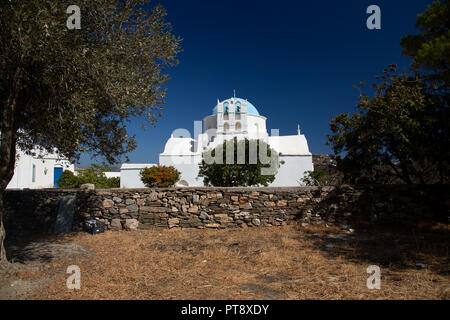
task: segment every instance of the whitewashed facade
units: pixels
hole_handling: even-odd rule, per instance
[[[203,120],[203,131],[198,136],[196,140],[189,137],[171,137],[166,143],[164,151],[159,157],[159,165],[174,166],[181,174],[180,184],[191,186],[203,186],[203,179],[198,177],[199,168],[202,158],[202,153],[212,149],[226,141],[234,138],[243,139],[260,139],[268,142],[271,147],[281,154],[279,158],[282,164],[278,170],[275,181],[269,186],[299,186],[304,175],[305,171],[313,171],[312,155],[309,151],[308,144],[305,136],[301,134],[299,127],[296,135],[286,136],[278,136],[274,131],[270,137],[266,127],[266,118],[260,115],[256,107],[246,100],[234,97],[220,102],[219,99],[211,115],[206,116]]]
[[[56,152],[51,153],[39,151],[38,149],[35,150],[36,156],[27,155],[19,149],[17,152],[17,158],[13,177],[6,189],[20,189],[27,188],[32,189],[49,188],[53,188],[57,186],[57,180],[62,172],[62,171],[67,170],[74,172],[74,164],[67,159],[63,157]]]
[[[120,188],[145,188],[145,184],[141,181],[140,172],[143,169],[155,166],[158,164],[132,164],[126,163],[121,165],[120,172]]]

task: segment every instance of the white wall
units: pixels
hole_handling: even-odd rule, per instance
[[[247,128],[249,135],[249,139],[254,139],[263,138],[267,136],[266,121],[266,117],[250,114],[247,117]]]
[[[120,188],[145,188],[145,184],[141,181],[140,172],[142,169],[152,167],[158,164],[122,164],[120,171]]]
[[[210,129],[217,129],[217,116],[215,115],[210,115],[212,116],[208,116],[203,119],[203,131],[205,132]]]
[[[159,160],[159,164],[165,166],[173,166],[181,173],[180,177],[180,181],[183,180],[187,182],[189,186],[203,186],[203,179],[198,177],[199,168],[199,164],[201,161],[201,155],[187,156],[166,156],[160,155]]]
[[[32,189],[47,188],[54,188],[54,167],[61,167],[65,170],[69,170],[74,172],[74,165],[67,160],[63,159],[59,159],[57,155],[53,154],[46,154],[41,158],[30,156],[19,150],[18,151],[18,158],[12,179],[6,189],[17,189],[28,188]],[[35,167],[35,178],[34,183],[32,178],[33,174],[33,164]]]
[[[302,185],[301,180],[303,177],[305,171],[313,171],[312,156],[308,155],[309,156],[280,156],[279,158],[280,162],[284,160],[284,164],[280,164],[280,167],[274,181],[270,186],[277,187],[281,187],[298,186]]]

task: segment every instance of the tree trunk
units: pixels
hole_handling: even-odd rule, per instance
[[[5,190],[14,173],[15,161],[16,148],[15,147],[15,138],[14,141],[14,145],[13,150],[10,149],[9,155],[10,159],[8,164],[4,165],[4,158],[3,149],[0,145],[1,158],[0,163],[0,173],[1,171],[0,180],[0,265],[4,265],[8,263],[6,256],[4,245],[6,234],[3,223],[3,218],[5,211],[4,203],[4,199]],[[2,135],[2,145],[3,143],[3,133]]]
[[[3,193],[0,197],[0,241],[0,268],[8,263],[4,246],[4,240],[6,236],[6,235],[3,223],[3,214],[4,210],[3,201],[2,196],[3,198]]]
[[[11,179],[14,173],[15,155],[16,151],[14,146],[14,150],[10,153],[13,157],[12,164],[11,173],[4,175],[2,174],[0,177],[0,266],[4,265],[8,263],[4,246],[4,241],[6,237],[6,234],[3,222],[4,212],[5,214],[4,200],[4,196],[6,187]],[[4,161],[0,161],[1,164]],[[2,149],[0,146],[0,150]],[[0,170],[0,172],[4,170]],[[3,159],[3,153],[2,156]],[[10,165],[7,166],[10,167]]]
[[[4,192],[14,174],[15,163],[16,159],[17,125],[16,117],[17,109],[17,105],[21,81],[20,82],[21,69],[17,67],[8,91],[8,96],[4,104],[1,116],[0,139],[0,264],[7,265],[6,253],[4,247],[4,242],[6,235],[3,223],[4,209],[3,202]]]
[[[4,192],[6,188],[13,176],[14,172],[16,151],[16,143],[15,134],[12,136],[9,148],[3,148],[4,136],[5,136],[2,131],[1,143],[0,148],[0,265],[3,265],[7,263],[6,253],[4,247],[4,242],[6,235],[3,223],[3,217],[5,212],[4,203]]]

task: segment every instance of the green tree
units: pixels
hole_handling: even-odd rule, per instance
[[[401,182],[410,184],[415,183],[449,183],[450,135],[449,87],[450,71],[450,0],[436,1],[427,7],[424,13],[418,15],[416,26],[419,30],[420,34],[408,35],[401,40],[404,55],[410,56],[413,60],[412,65],[413,76],[395,74],[396,65],[391,65],[380,78],[381,83],[373,86],[375,93],[373,97],[361,93],[357,113],[351,115],[347,113],[336,116],[330,123],[332,134],[328,136],[328,144],[333,147],[335,154],[344,156],[337,158],[339,168],[344,174],[344,179],[348,182],[371,182],[386,183]]]
[[[417,78],[410,78],[407,74],[395,75],[396,65],[390,65],[379,78],[381,82],[372,86],[375,92],[373,98],[362,92],[357,107],[359,112],[351,115],[345,113],[337,116],[330,123],[332,134],[328,136],[328,145],[332,146],[336,155],[345,155],[337,158],[338,169],[344,173],[344,181],[354,183],[393,183],[400,182],[409,184],[418,183],[448,183],[450,178],[448,161],[450,157],[448,145],[449,129],[449,123],[441,119],[442,104],[432,96],[427,93],[427,87],[425,82]]]
[[[275,176],[280,165],[278,153],[262,140],[256,140],[240,139],[235,138],[225,142],[214,149],[203,153],[202,163],[200,164],[199,177],[203,177],[205,185],[228,187],[241,186],[266,186],[275,180]],[[252,146],[253,144],[255,155],[255,159],[251,159],[251,154]],[[227,161],[227,146],[229,146],[230,153],[229,157],[231,161]],[[213,161],[216,157],[220,161]]]
[[[412,66],[414,71],[422,70],[427,73],[430,79],[436,81],[442,86],[441,88],[448,91],[450,76],[450,0],[436,1],[429,5],[423,14],[419,14],[417,19],[416,26],[421,33],[413,35],[408,35],[401,40],[401,44],[403,48],[403,54],[412,58],[413,62]]]
[[[104,184],[104,189],[116,188],[120,188],[120,178],[118,177],[112,177],[110,178],[106,178],[106,180]]]
[[[91,167],[78,171],[78,176],[74,175],[71,171],[65,170],[61,175],[61,177],[58,181],[59,188],[79,188],[83,184],[94,184],[95,188],[99,189],[118,188],[120,187],[120,178],[106,178],[105,172],[111,171],[108,166],[103,166],[92,164]]]
[[[57,180],[58,184],[58,187],[64,189],[70,189],[79,188],[80,184],[79,183],[79,179],[75,176],[73,172],[69,170],[64,170],[61,175],[60,179]]]
[[[103,166],[95,164],[92,164],[91,167],[83,169],[84,170],[79,170],[77,178],[78,178],[78,187],[84,184],[94,184],[95,188],[101,189],[114,188],[120,188],[120,178],[107,178],[104,172],[110,171],[110,168],[107,166]]]
[[[176,56],[180,49],[180,40],[173,35],[163,7],[143,0],[81,0],[76,2],[81,10],[81,29],[69,30],[66,23],[69,16],[66,11],[73,1],[35,0],[10,0],[2,3],[0,13],[0,97],[1,101],[0,124],[1,135],[0,146],[0,191],[2,195],[14,172],[16,146],[32,154],[34,144],[49,151],[56,147],[63,156],[77,160],[81,151],[89,151],[95,156],[103,157],[110,163],[118,163],[120,156],[136,148],[135,137],[127,134],[126,122],[137,116],[154,125],[164,101],[166,92],[164,86],[169,77],[162,71],[177,64]],[[4,229],[0,222],[0,242],[3,243]],[[6,261],[3,246],[0,250],[0,261]],[[0,202],[0,221],[3,213],[3,204]]]

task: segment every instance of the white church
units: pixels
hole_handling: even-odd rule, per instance
[[[264,141],[280,154],[279,159],[281,164],[279,168],[274,181],[270,186],[277,187],[300,186],[305,172],[313,170],[312,155],[309,151],[307,140],[298,127],[296,135],[280,136],[273,134],[269,136],[266,126],[266,117],[260,115],[256,107],[248,101],[240,98],[233,97],[222,101],[218,101],[211,114],[205,117],[202,123],[203,129],[194,140],[190,137],[177,137],[172,135],[165,145],[164,152],[159,155],[159,164],[165,166],[174,166],[181,174],[179,186],[203,186],[203,179],[198,176],[200,164],[202,160],[202,153],[213,149],[225,141],[235,138],[240,139],[259,139]],[[121,168],[121,188],[140,188],[144,186],[140,179],[139,173],[141,169],[156,165],[154,164],[123,164]]]

